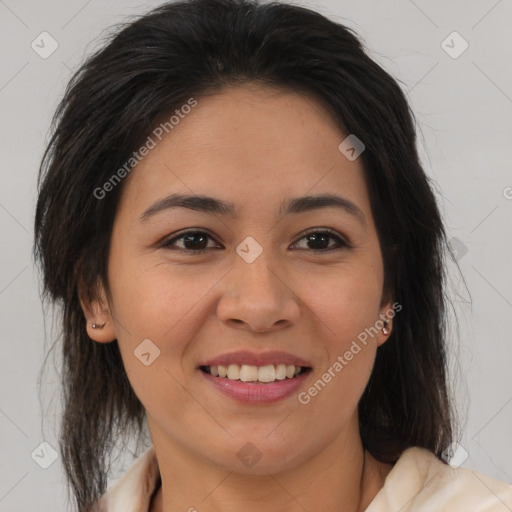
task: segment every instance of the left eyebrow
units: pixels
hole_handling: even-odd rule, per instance
[[[180,207],[203,212],[224,215],[235,216],[235,207],[233,203],[229,203],[215,198],[201,195],[188,195],[175,193],[158,201],[144,211],[140,217],[140,222],[145,222],[151,217],[165,210],[172,208]]]
[[[296,214],[317,209],[331,207],[338,208],[355,217],[364,225],[366,224],[364,215],[361,209],[353,202],[343,197],[333,194],[321,194],[323,195],[305,196],[293,199],[282,205],[280,211],[285,215],[290,214]]]
[[[202,212],[234,217],[236,211],[235,204],[211,197],[202,195],[188,195],[175,193],[158,201],[145,210],[140,217],[140,221],[144,222],[158,213],[171,208],[180,207]],[[323,195],[307,196],[292,199],[282,203],[279,211],[281,215],[297,214],[322,208],[338,208],[355,217],[364,225],[366,224],[364,215],[362,211],[356,204],[349,200],[340,196],[332,194],[321,194]]]

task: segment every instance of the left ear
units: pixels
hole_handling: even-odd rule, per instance
[[[379,318],[376,322],[376,326],[379,330],[377,337],[377,345],[379,346],[385,343],[389,338],[391,334],[393,326],[393,318],[395,315],[395,310],[391,301],[388,301],[381,305],[380,311]]]

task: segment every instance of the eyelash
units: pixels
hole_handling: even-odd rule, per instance
[[[340,247],[332,247],[325,249],[308,249],[311,251],[318,253],[324,253],[336,250],[346,249],[352,246],[334,231],[325,227],[324,229],[313,229],[305,233],[298,241],[311,235],[329,235],[329,237],[336,240],[339,246]],[[212,240],[214,240],[207,232],[198,230],[189,230],[171,239],[166,240],[162,242],[161,247],[171,249],[176,241],[180,240],[189,235],[195,235],[200,234],[205,235]],[[190,250],[178,248],[178,252],[190,254],[202,254],[208,251],[210,248],[198,250]]]

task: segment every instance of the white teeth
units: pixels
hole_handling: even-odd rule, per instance
[[[254,382],[258,380],[258,369],[256,366],[242,365],[241,365],[239,377],[241,381],[246,382]]]
[[[285,364],[279,364],[276,366],[275,375],[276,380],[284,380],[286,377],[286,368],[287,368]]]
[[[209,367],[209,373],[214,376],[218,376],[223,378],[227,378],[231,380],[239,380],[243,382],[257,382],[268,383],[277,380],[281,380],[293,378],[300,373],[301,367],[299,366],[281,364],[275,365],[270,365],[260,366],[231,364],[227,366],[219,365]]]
[[[237,380],[239,379],[240,371],[240,366],[237,364],[230,364],[227,369],[227,377],[232,380]]]
[[[267,365],[265,366],[259,367],[258,372],[258,381],[263,382],[272,382],[276,380],[275,377],[276,372],[275,369],[274,365]]]

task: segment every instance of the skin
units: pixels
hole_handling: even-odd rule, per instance
[[[137,166],[126,179],[114,224],[108,270],[110,299],[104,288],[95,302],[82,303],[91,339],[102,344],[117,339],[130,383],[145,408],[163,482],[151,504],[151,512],[197,511],[260,511],[263,503],[267,512],[319,510],[327,511],[364,511],[382,486],[392,466],[378,462],[363,449],[358,427],[357,405],[372,371],[377,348],[390,337],[381,331],[306,405],[299,404],[296,395],[268,405],[246,405],[218,393],[196,367],[209,358],[240,349],[257,351],[284,350],[310,361],[313,369],[300,391],[306,390],[346,351],[359,334],[393,306],[383,295],[383,263],[360,158],[350,162],[337,148],[345,137],[322,106],[307,96],[286,90],[248,84],[229,87],[214,95],[198,98],[198,104]],[[181,208],[167,209],[142,222],[139,216],[157,201],[175,192],[206,195],[235,203],[236,218]],[[331,192],[352,201],[362,212],[363,220],[333,206],[282,217],[278,210],[282,200]],[[158,240],[175,238],[191,227],[212,236],[195,246],[180,239],[168,247],[158,246]],[[263,253],[252,263],[245,262],[235,249],[249,235],[263,247]],[[151,339],[161,354],[147,367],[133,353],[143,339]],[[304,238],[306,229],[330,228],[351,247],[339,245],[336,238],[327,238],[324,244]],[[236,455],[248,441],[255,445],[263,457],[250,469]],[[103,329],[91,329],[90,322],[107,323]],[[207,249],[203,254],[190,253],[196,247]]]

